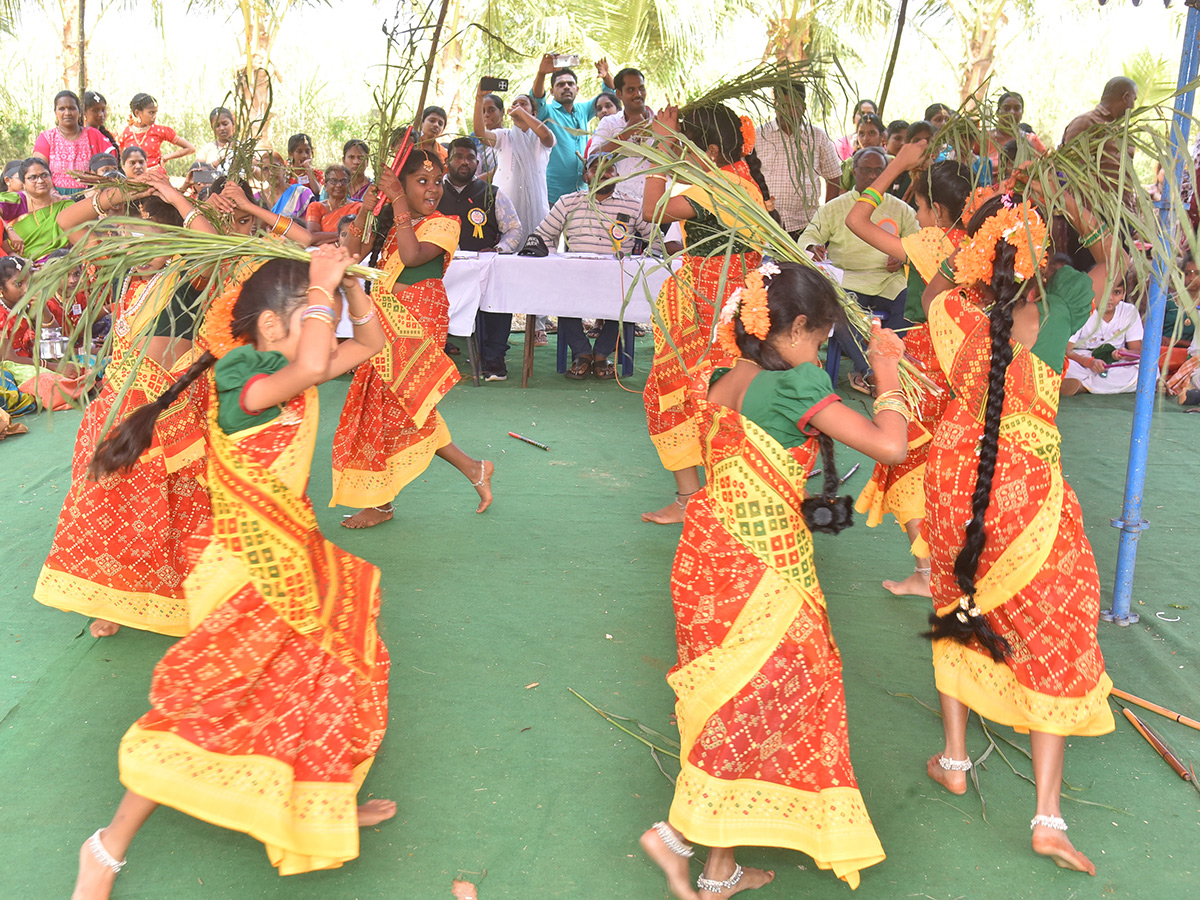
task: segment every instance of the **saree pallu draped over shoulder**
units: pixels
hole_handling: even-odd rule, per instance
[[[699,387],[706,388],[713,369],[733,364],[714,341],[716,316],[732,293],[744,285],[746,273],[761,265],[761,254],[734,239],[732,245],[710,236],[737,226],[737,219],[716,200],[698,187],[690,187],[683,194],[697,213],[697,219],[684,222],[685,241],[690,250],[706,235],[710,235],[694,255],[689,251],[683,255],[681,268],[666,281],[657,298],[654,330],[654,357],[643,393],[649,433],[665,469],[675,471],[702,464],[699,429],[695,420],[696,410],[691,394]],[[762,196],[743,162],[721,172],[734,187],[762,205]]]
[[[441,278],[457,247],[459,231],[458,219],[434,214],[421,221],[415,230],[420,241],[434,243],[444,249],[440,272],[409,285],[403,282],[407,274],[396,250],[394,231],[389,237],[381,267],[388,274],[375,285],[372,297],[385,337],[385,349],[356,371],[335,434],[333,448],[333,495],[329,506],[372,507],[390,503],[403,487],[424,471],[437,451],[451,442],[450,434],[435,406],[460,378],[457,368],[444,351],[449,325],[449,301]]]
[[[317,389],[310,388],[268,423],[225,436],[211,411],[212,449],[208,466],[213,499],[212,528],[194,542],[199,558],[186,585],[195,628],[170,649],[155,669],[150,693],[152,708],[124,735],[119,754],[121,781],[132,791],[213,824],[247,833],[262,842],[281,875],[338,867],[358,855],[357,795],[386,730],[388,654],[375,628],[380,602],[378,569],[324,540],[305,492],[317,430]]]
[[[715,847],[770,846],[800,850],[856,888],[861,870],[885,859],[851,769],[840,655],[832,635],[813,561],[812,539],[800,513],[805,481],[818,452],[815,439],[789,452],[755,424],[735,412],[698,400],[708,482],[689,503],[683,534],[671,572],[679,661],[667,677],[676,694],[682,763],[669,822],[691,841]]]
[[[1086,537],[1077,496],[1064,481],[1056,421],[1061,375],[1022,345],[1014,343],[1014,357],[1007,371],[997,460],[984,527],[987,538],[976,576],[977,602],[994,630],[1008,640],[1013,653],[999,664],[975,642],[965,645],[949,640],[934,641],[933,656],[937,689],[969,706],[982,716],[1022,731],[1030,730],[1064,736],[1106,734],[1115,728],[1107,697],[1112,686],[1096,639],[1100,590],[1093,552]],[[977,449],[983,430],[991,356],[990,320],[960,289],[938,296],[930,310],[930,333],[937,358],[956,394],[933,438],[926,470],[928,512],[926,527],[932,554],[931,590],[939,615],[953,611],[962,593],[954,579],[954,563],[962,546],[977,475]]]
[[[111,359],[99,397],[85,411],[76,442],[72,463],[72,483],[60,515],[55,540],[35,588],[34,598],[45,605],[175,637],[186,634],[190,624],[183,582],[190,568],[186,546],[189,536],[204,528],[211,514],[205,469],[206,411],[210,397],[205,379],[198,380],[157,419],[150,447],[131,470],[88,480],[86,473],[112,409],[121,399],[114,426],[139,407],[155,400],[177,380],[202,351],[195,347],[168,369],[141,355],[134,342],[168,305],[178,284],[172,276],[160,275],[148,280],[132,278],[117,306]],[[119,395],[131,375],[133,380],[122,399]]]

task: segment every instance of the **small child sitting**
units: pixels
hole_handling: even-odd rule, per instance
[[[1095,310],[1081,329],[1073,335],[1067,349],[1067,364],[1060,390],[1061,396],[1071,396],[1082,392],[1098,394],[1116,394],[1136,391],[1139,367],[1136,359],[1128,354],[1139,354],[1142,346],[1143,324],[1136,308],[1125,300],[1127,286],[1122,280],[1113,285],[1108,302],[1102,313],[1100,309]]]

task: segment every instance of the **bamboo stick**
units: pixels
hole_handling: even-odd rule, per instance
[[[1156,713],[1191,728],[1200,730],[1200,721],[1187,717],[1168,709],[1113,687],[1111,690],[1111,694],[1143,708]]]
[[[1151,745],[1176,773],[1185,781],[1191,780],[1191,775],[1188,769],[1157,733],[1137,717],[1130,709],[1122,707],[1123,713],[1135,728]]]

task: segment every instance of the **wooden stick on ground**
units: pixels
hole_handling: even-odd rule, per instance
[[[1191,774],[1189,770],[1156,732],[1143,722],[1130,709],[1121,707],[1125,716],[1137,730],[1183,780],[1191,780]]]
[[[1194,729],[1200,730],[1200,721],[1182,715],[1164,707],[1157,705],[1136,696],[1120,690],[1114,687],[1111,691],[1112,695],[1185,725]]]

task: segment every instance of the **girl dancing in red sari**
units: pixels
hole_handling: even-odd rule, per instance
[[[699,489],[699,467],[702,462],[695,407],[691,396],[693,379],[705,383],[714,366],[731,362],[712,342],[715,314],[743,282],[746,273],[760,264],[761,255],[748,241],[749,234],[742,230],[729,240],[729,228],[737,225],[733,203],[694,186],[664,202],[666,175],[647,175],[642,212],[647,221],[682,223],[685,249],[682,268],[665,283],[656,301],[655,354],[643,393],[649,431],[664,467],[674,474],[677,489],[674,500],[663,508],[642,514],[643,521],[666,524],[683,522],[687,499]],[[745,128],[731,109],[717,106],[690,110],[682,122],[683,134],[693,146],[689,152],[706,155],[735,189],[762,207],[770,198],[753,146],[753,127]],[[656,115],[654,129],[662,141],[678,139],[681,119],[677,107],[667,106]]]
[[[926,508],[924,478],[931,437],[949,402],[950,390],[935,358],[922,303],[924,289],[941,264],[955,251],[964,237],[962,214],[971,192],[971,172],[968,166],[952,161],[938,161],[914,176],[917,222],[923,227],[917,233],[901,239],[870,219],[880,193],[886,193],[903,173],[918,167],[926,152],[927,140],[904,145],[875,182],[846,216],[846,226],[859,238],[879,250],[908,263],[906,318],[916,324],[903,335],[907,357],[924,373],[927,383],[910,426],[908,455],[899,466],[877,465],[856,503],[857,511],[868,514],[867,526],[877,526],[889,512],[907,533],[915,560],[915,572],[900,581],[884,580],[883,587],[896,595],[930,596],[930,571],[929,548],[922,531]]]
[[[364,508],[342,522],[349,528],[371,527],[394,518],[392,502],[401,489],[425,470],[435,454],[446,460],[466,476],[481,497],[476,512],[483,513],[492,502],[492,462],[472,458],[451,442],[450,434],[435,406],[458,380],[458,370],[444,352],[449,322],[449,303],[442,277],[457,248],[460,222],[437,213],[443,165],[436,153],[416,149],[406,159],[398,177],[386,168],[379,176],[378,188],[390,199],[394,225],[381,227],[386,236],[379,265],[388,274],[373,287],[373,296],[387,339],[383,352],[356,370],[333,441],[333,496],[330,504]],[[372,185],[349,232],[351,252],[361,254],[365,249],[363,226],[367,210],[373,209],[377,195]]]
[[[112,821],[83,844],[74,900],[106,900],[136,832],[160,803],[218,825],[248,833],[263,842],[280,875],[337,867],[358,855],[358,828],[393,816],[395,803],[378,800],[357,807],[356,796],[386,730],[388,654],[374,626],[380,604],[378,569],[323,540],[306,492],[317,428],[317,385],[366,361],[383,346],[383,331],[356,279],[344,277],[349,258],[343,249],[321,248],[309,264],[273,259],[217,300],[209,311],[211,347],[159,400],[131,414],[98,450],[91,467],[100,474],[133,466],[151,439],[155,419],[196,379],[212,369],[208,465],[213,507],[212,527],[195,541],[199,558],[187,583],[189,606],[198,623],[156,666],[151,687],[151,708],[121,739],[120,778],[128,789]],[[355,337],[338,346],[333,330],[340,314],[339,286],[345,291],[355,326]]]
[[[929,776],[955,794],[964,793],[971,762],[966,743],[967,711],[1030,733],[1037,808],[1031,824],[1033,849],[1063,867],[1095,874],[1095,866],[1067,839],[1060,799],[1066,737],[1110,733],[1115,727],[1107,699],[1111,686],[1096,637],[1100,585],[1077,498],[1063,478],[1059,435],[1055,422],[1066,347],[1071,335],[1087,321],[1095,296],[1103,296],[1111,241],[1068,194],[1065,201],[1068,218],[1080,234],[1101,236],[1091,247],[1097,263],[1087,275],[1065,266],[1041,285],[1035,276],[1045,260],[1046,229],[1036,208],[1008,192],[985,202],[969,223],[970,242],[955,258],[957,289],[939,274],[930,286],[929,326],[934,351],[955,395],[933,437],[926,470],[928,539],[932,550],[933,660],[945,731],[945,746],[926,763]],[[987,312],[971,294],[983,296]]]
[[[818,361],[818,351],[840,311],[832,287],[823,274],[803,265],[764,263],[728,301],[718,329],[723,352],[738,359],[731,370],[716,369],[706,398],[696,398],[707,482],[689,502],[682,537],[671,574],[679,659],[667,678],[676,694],[682,765],[668,821],[657,823],[640,838],[646,853],[664,870],[672,894],[681,900],[724,896],[768,883],[774,874],[740,867],[734,859],[734,847],[767,846],[799,850],[855,887],[861,870],[885,858],[858,788],[849,755],[841,663],[814,568],[812,538],[803,509],[806,483],[822,442],[832,465],[832,438],[886,463],[899,463],[906,450],[908,407],[899,388],[898,365],[904,347],[894,333],[875,331],[869,350],[881,390],[874,422],[843,406]],[[690,840],[712,847],[696,892],[689,881]]]

